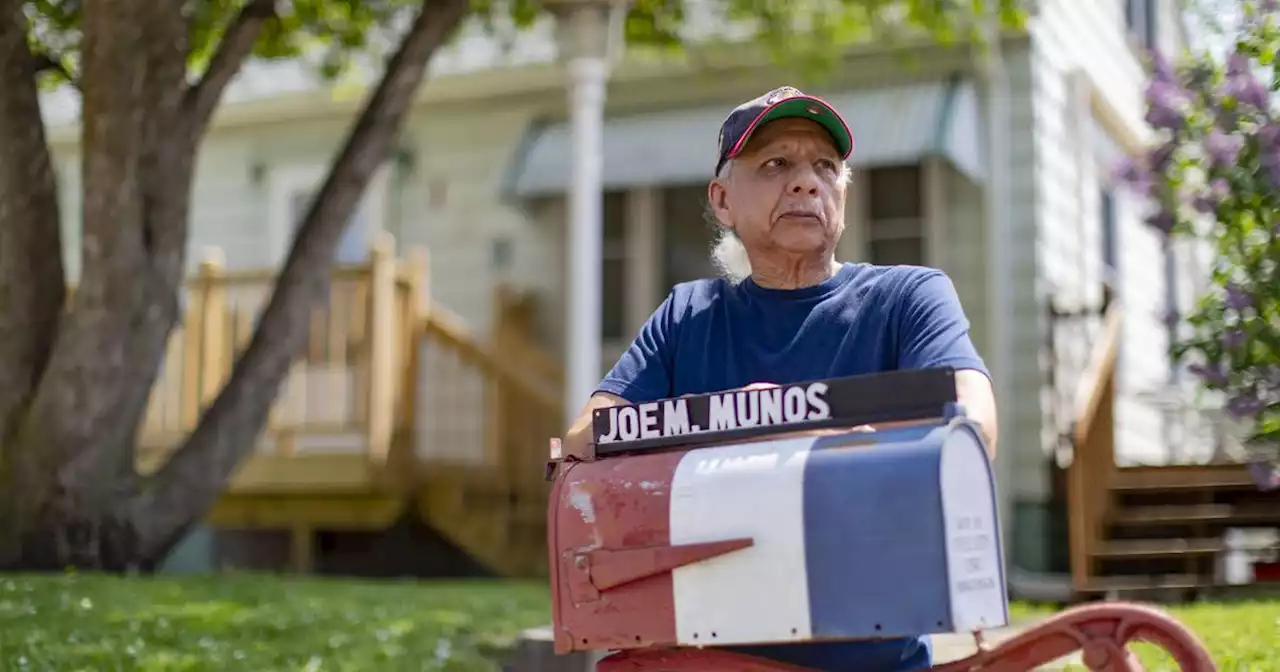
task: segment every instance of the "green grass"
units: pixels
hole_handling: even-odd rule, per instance
[[[0,672],[89,671],[300,671],[495,670],[521,629],[550,622],[546,587],[540,583],[310,580],[259,575],[230,574],[204,577],[122,578],[85,575],[0,577]],[[1280,672],[1280,600],[1169,607],[1169,611],[1202,636],[1222,671]],[[1015,622],[1027,622],[1051,613],[1046,607],[1017,603],[1010,608]],[[1138,649],[1149,670],[1173,669],[1168,661],[1145,647]]]
[[[1222,672],[1280,672],[1280,599],[1250,601],[1245,600],[1219,603],[1199,603],[1161,607],[1185,624],[1199,636]],[[1149,671],[1176,670],[1171,659],[1162,652],[1146,644],[1137,644],[1132,647]],[[1014,622],[1024,622],[1053,613],[1047,608],[1036,605],[1015,605],[1011,610]],[[1084,667],[1070,667],[1071,670],[1080,670]]]
[[[546,586],[538,583],[468,582],[435,583],[400,581],[374,582],[289,579],[256,575],[130,579],[93,576],[0,576],[0,671],[195,671],[232,670],[248,672],[286,671],[493,670],[523,628],[550,623]]]

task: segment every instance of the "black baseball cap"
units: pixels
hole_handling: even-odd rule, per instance
[[[848,159],[854,147],[853,136],[847,124],[838,112],[828,103],[820,98],[802,93],[794,87],[783,86],[742,104],[733,110],[722,124],[719,137],[719,155],[714,174],[718,174],[728,160],[736,157],[743,149],[752,134],[765,123],[784,118],[805,118],[816,122],[829,132],[842,159]]]

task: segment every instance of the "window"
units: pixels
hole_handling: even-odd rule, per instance
[[[924,262],[924,246],[921,177],[922,173],[918,165],[871,169],[867,174],[867,210],[868,228],[866,240],[870,263],[889,265],[901,264],[921,266]]]
[[[1160,0],[1144,0],[1144,11],[1145,17],[1144,30],[1142,34],[1145,46],[1148,48],[1154,48],[1158,46],[1159,25],[1160,13]]]
[[[1104,188],[1100,195],[1101,209],[1100,213],[1102,248],[1101,252],[1102,260],[1102,270],[1104,286],[1113,293],[1117,288],[1120,275],[1118,253],[1118,236],[1116,216],[1116,206],[1114,194],[1110,189]]]
[[[662,247],[661,295],[665,296],[675,284],[703,278],[715,277],[717,272],[710,258],[710,253],[715,237],[715,226],[706,219],[706,187],[691,186],[665,189],[662,195],[661,231]]]
[[[1152,48],[1157,44],[1158,34],[1158,21],[1160,10],[1160,0],[1123,0],[1125,25],[1127,32],[1135,37],[1144,48]]]
[[[270,208],[268,238],[268,251],[272,258],[272,263],[282,263],[289,251],[297,228],[305,216],[313,194],[326,176],[327,166],[311,164],[280,167],[273,169],[270,176]],[[381,228],[382,209],[378,205],[386,187],[386,170],[381,170],[368,182],[363,196],[347,225],[335,251],[335,262],[342,264],[360,263],[366,260],[373,230]]]
[[[603,207],[602,281],[601,294],[602,305],[601,324],[601,337],[603,341],[617,341],[631,338],[626,322],[627,313],[626,306],[628,294],[627,281],[627,267],[629,263],[626,236],[626,192],[614,191],[604,193]]]

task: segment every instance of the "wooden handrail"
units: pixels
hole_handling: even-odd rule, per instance
[[[492,348],[473,335],[460,317],[438,304],[433,304],[422,321],[423,330],[457,351],[488,374],[501,378],[503,382],[515,388],[517,392],[530,398],[549,411],[556,409],[560,402],[556,392],[531,383]]]
[[[1067,502],[1072,582],[1077,591],[1087,590],[1094,577],[1095,556],[1103,539],[1103,534],[1112,505],[1111,481],[1115,472],[1114,419],[1118,357],[1121,345],[1123,313],[1118,303],[1112,302],[1105,311],[1100,332],[1094,343],[1089,360],[1075,397],[1073,429],[1071,435],[1073,450],[1071,463],[1067,471]]]
[[[1082,443],[1092,428],[1103,400],[1106,379],[1114,375],[1121,344],[1121,331],[1123,312],[1118,303],[1112,303],[1104,314],[1101,331],[1091,352],[1090,360],[1086,368],[1076,392],[1072,438],[1076,444]]]

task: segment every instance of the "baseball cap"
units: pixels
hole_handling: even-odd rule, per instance
[[[714,174],[718,174],[728,160],[734,158],[742,151],[750,137],[758,128],[771,121],[784,118],[805,118],[816,122],[829,132],[842,159],[847,159],[852,152],[854,145],[853,137],[846,122],[830,104],[820,98],[802,93],[794,87],[782,86],[762,95],[735,108],[722,124],[719,139],[719,155]]]

